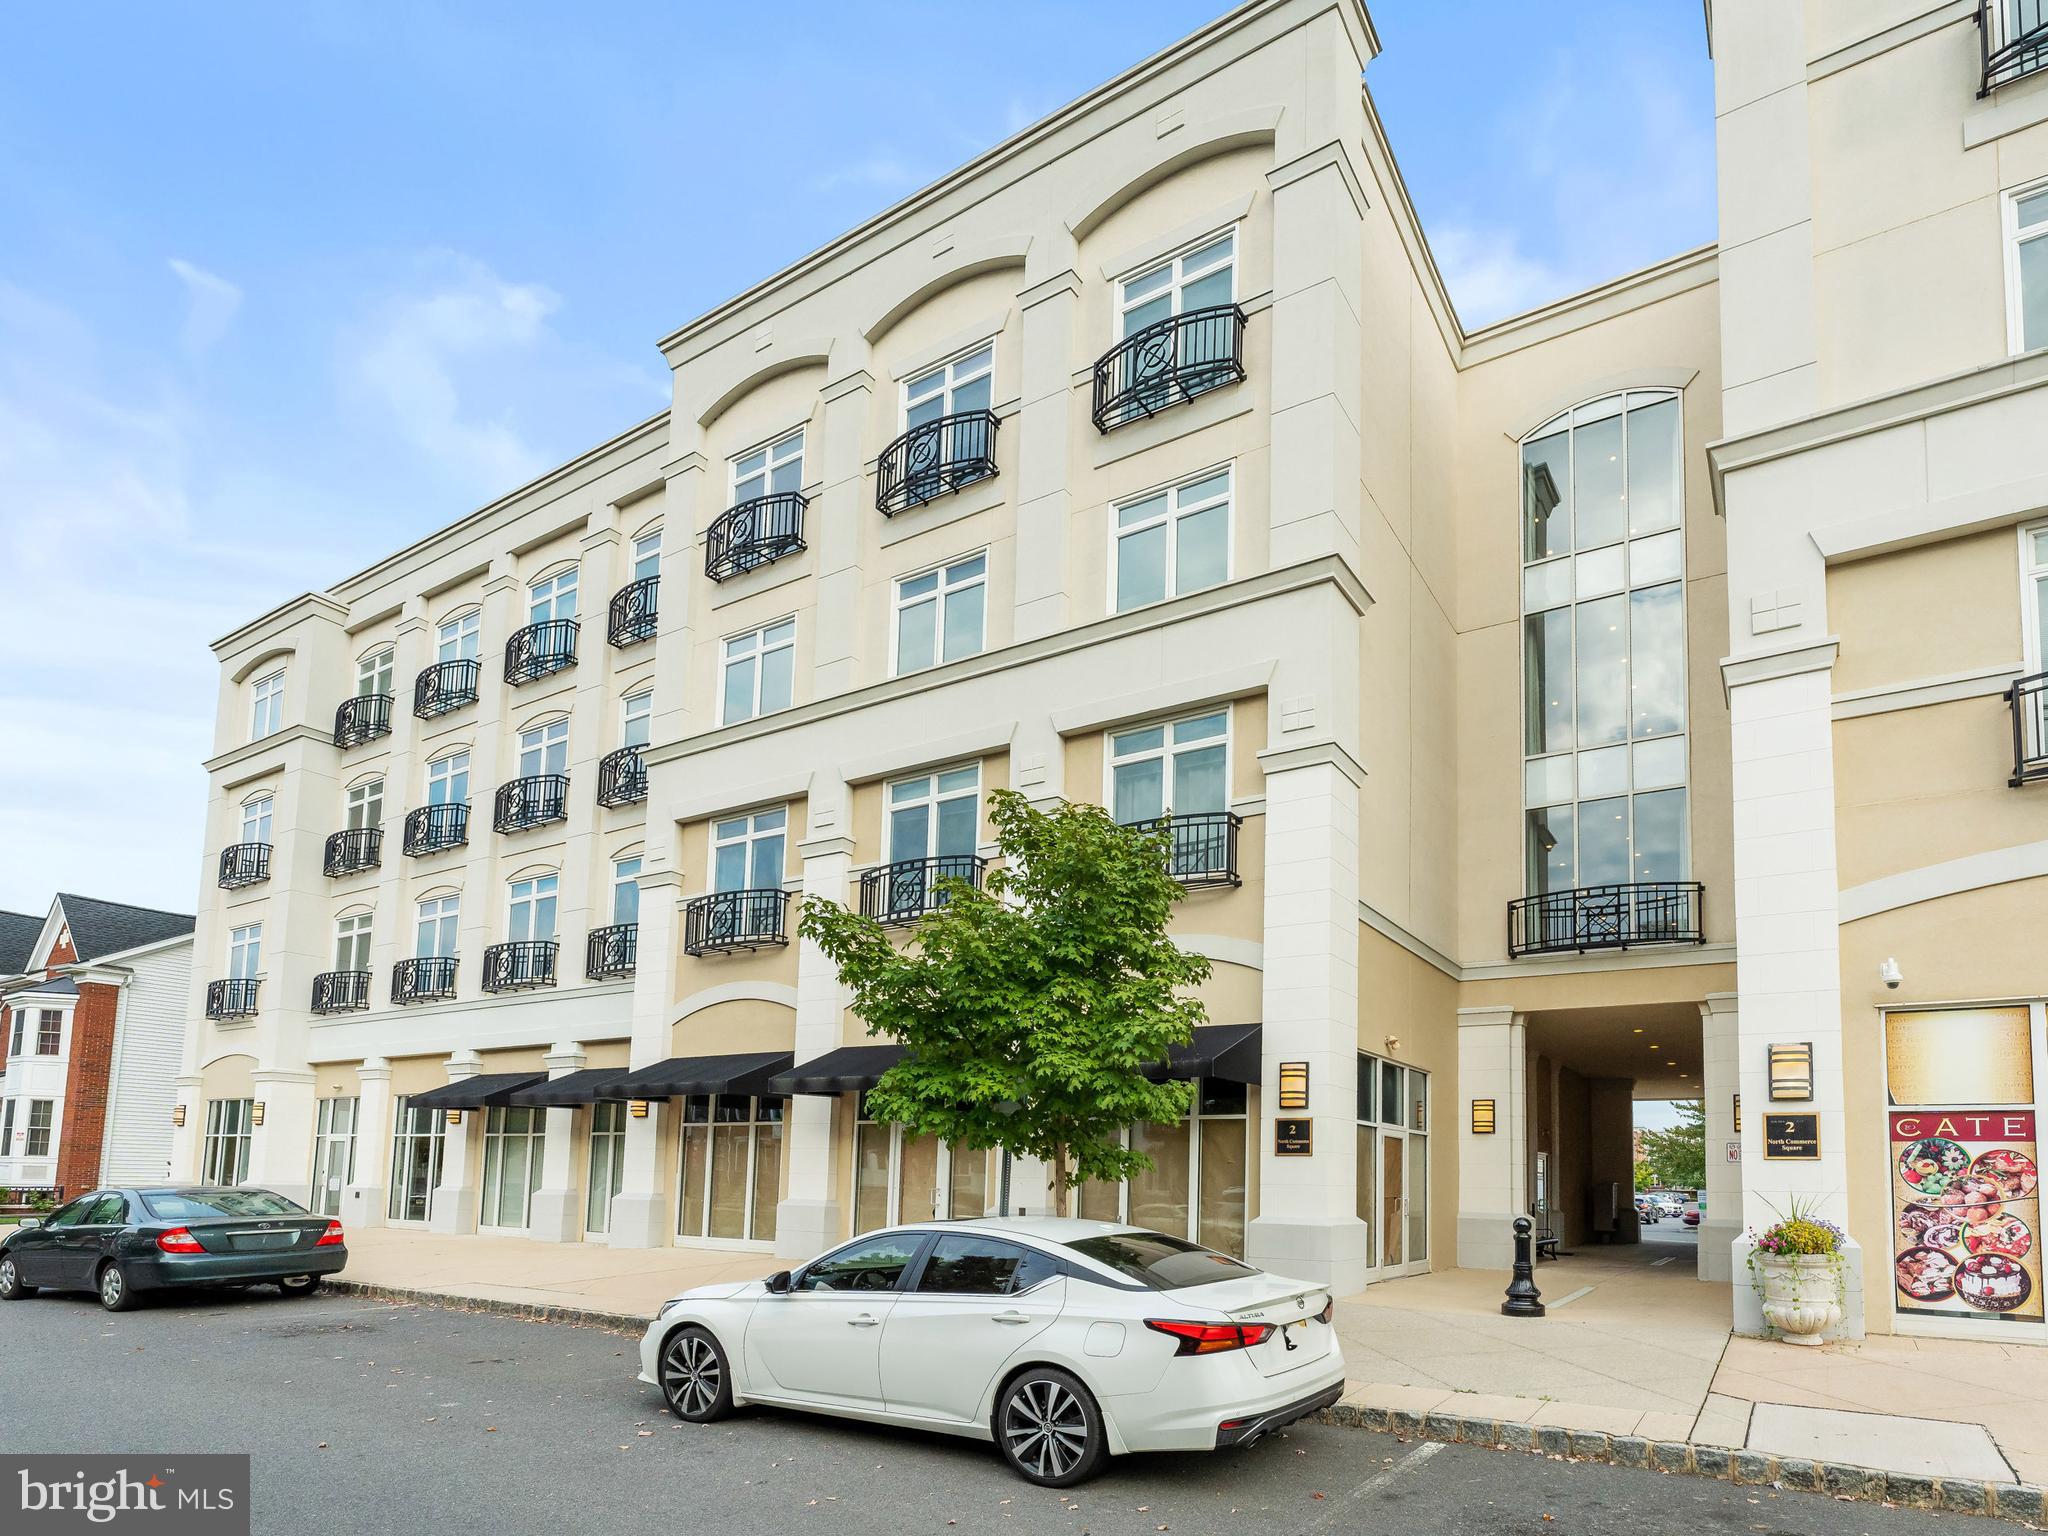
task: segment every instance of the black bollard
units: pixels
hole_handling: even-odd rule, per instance
[[[1542,1317],[1546,1313],[1533,1277],[1532,1244],[1533,1223],[1526,1217],[1516,1217],[1513,1223],[1515,1238],[1515,1252],[1513,1275],[1500,1310],[1503,1315],[1513,1317]]]

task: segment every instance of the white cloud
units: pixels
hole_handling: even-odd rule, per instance
[[[1448,221],[1430,232],[1430,246],[1464,325],[1470,329],[1535,306],[1567,291],[1571,281],[1556,268],[1521,251],[1518,232],[1497,226],[1481,227]]]
[[[187,290],[187,312],[182,334],[183,345],[188,353],[196,356],[208,350],[224,335],[240,306],[243,295],[240,288],[226,279],[179,258],[170,258],[168,264]]]

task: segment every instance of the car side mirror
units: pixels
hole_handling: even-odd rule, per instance
[[[16,1224],[19,1231],[42,1226],[42,1218],[35,1216],[22,1216]]]
[[[793,1279],[790,1271],[784,1270],[770,1275],[764,1282],[768,1294],[781,1295],[789,1294],[793,1286]]]

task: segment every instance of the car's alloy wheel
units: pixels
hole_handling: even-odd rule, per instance
[[[102,1306],[109,1311],[128,1310],[133,1304],[133,1296],[121,1267],[116,1263],[108,1263],[102,1267],[97,1280],[97,1293]]]
[[[1080,1383],[1065,1373],[1047,1368],[1026,1373],[1006,1390],[999,1413],[999,1441],[1012,1467],[1028,1480],[1044,1486],[1072,1486],[1093,1473],[1106,1451],[1099,1410]]]
[[[33,1295],[36,1289],[22,1282],[17,1265],[12,1257],[0,1258],[0,1300],[11,1300]]]
[[[692,1422],[708,1422],[722,1417],[731,1410],[732,1402],[725,1360],[713,1337],[699,1328],[685,1328],[673,1336],[662,1352],[661,1387],[672,1411],[680,1418]]]

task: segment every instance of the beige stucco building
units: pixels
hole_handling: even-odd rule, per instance
[[[804,1256],[885,1220],[991,1209],[994,1164],[865,1121],[859,1092],[887,1063],[794,923],[800,895],[914,919],[937,871],[975,875],[991,855],[987,792],[1102,802],[1124,821],[1174,815],[1178,941],[1212,959],[1208,1028],[1176,1069],[1204,1080],[1189,1124],[1136,1131],[1159,1171],[1080,1202],[1347,1287],[1434,1266],[1503,1264],[1513,1217],[1532,1211],[1564,1240],[1633,1239],[1631,1100],[1704,1096],[1710,1157],[1701,1278],[1729,1281],[1741,1227],[1796,1188],[1845,1213],[1866,1254],[1890,1232],[1878,1010],[1897,1001],[2038,998],[2020,928],[2041,903],[2043,790],[2008,789],[1999,688],[2043,664],[2015,529],[2047,503],[2028,362],[2009,360],[2010,190],[2048,172],[2048,128],[2029,125],[2026,79],[1979,100],[1967,10],[1873,19],[1864,6],[1715,5],[1724,242],[1471,333],[1446,297],[1363,81],[1378,43],[1354,0],[1254,0],[666,338],[673,408],[435,534],[218,641],[220,688],[180,1167],[296,1191],[347,1218],[625,1245],[714,1245]],[[1763,1159],[1766,1055],[1781,1039],[1811,1040],[1820,1162]],[[1308,1065],[1310,1137],[1276,1134],[1280,1064]],[[1893,1327],[1883,1287],[1863,1288],[1847,1326]],[[1044,1170],[1018,1166],[1010,1205],[1046,1208]]]

